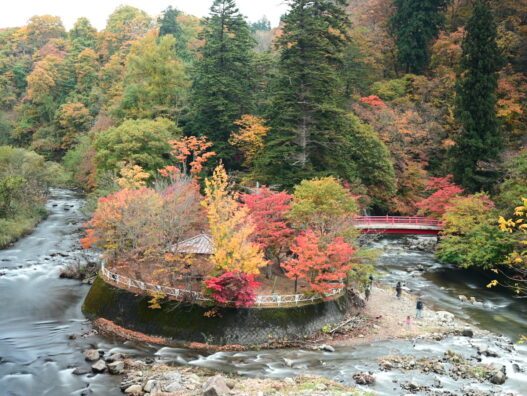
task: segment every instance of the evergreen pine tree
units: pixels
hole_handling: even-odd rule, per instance
[[[170,6],[162,13],[162,16],[158,20],[160,25],[159,30],[159,39],[166,35],[172,35],[176,40],[176,56],[182,60],[187,61],[191,59],[192,55],[187,46],[187,40],[185,36],[185,33],[177,19],[182,13],[180,11]]]
[[[339,106],[342,98],[338,91],[340,83],[336,69],[340,61],[340,55],[348,40],[347,31],[349,27],[348,19],[343,9],[344,1],[316,0],[289,0],[291,10],[283,19],[283,32],[276,45],[281,52],[279,63],[279,77],[274,89],[275,95],[268,118],[271,129],[264,153],[258,164],[258,173],[261,178],[276,181],[291,185],[316,174],[316,170],[323,170],[326,157],[331,146],[336,139],[335,120],[343,115]]]
[[[382,144],[374,131],[364,133],[363,125],[354,118],[350,118],[343,109],[344,103],[343,85],[338,72],[342,68],[341,56],[349,41],[347,33],[350,26],[348,17],[344,10],[346,0],[290,0],[291,11],[284,17],[283,35],[278,39],[278,47],[281,51],[276,82],[274,86],[274,96],[270,112],[267,116],[270,129],[262,155],[256,161],[255,177],[264,184],[279,184],[288,188],[304,179],[318,176],[333,175],[349,180],[362,179],[357,164],[360,157],[375,153],[376,157],[368,169],[371,174],[393,175],[393,170],[386,147]],[[374,151],[358,152],[357,147]],[[384,168],[380,172],[377,164]],[[392,183],[386,190],[394,188]]]
[[[229,168],[235,164],[234,156],[236,151],[228,142],[230,134],[235,128],[234,122],[244,114],[251,113],[253,101],[252,96],[252,83],[251,70],[252,54],[251,50],[254,44],[248,24],[237,8],[234,0],[215,0],[211,8],[210,16],[204,20],[204,29],[201,36],[205,41],[202,51],[202,56],[196,66],[196,75],[192,91],[192,115],[186,131],[191,134],[208,137],[214,144],[213,149]]]
[[[390,30],[395,39],[397,48],[397,58],[405,73],[422,74],[429,62],[429,47],[431,43],[437,36],[444,23],[444,16],[442,13],[446,8],[448,0],[394,0],[395,13],[390,20]]]
[[[499,131],[496,109],[497,99],[496,95],[498,76],[498,72],[504,63],[496,42],[497,36],[497,27],[487,0],[477,0],[473,13],[466,26],[466,35],[462,46],[461,73],[457,84],[456,107],[456,116],[462,127],[461,133],[454,139],[456,143],[452,150],[454,166],[453,172],[457,182],[473,192],[483,188],[490,188],[497,175],[488,162],[495,160],[502,144],[502,137]]]

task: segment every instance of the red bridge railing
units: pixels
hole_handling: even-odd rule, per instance
[[[398,224],[405,224],[426,225],[430,226],[441,227],[442,225],[439,220],[427,217],[415,217],[393,216],[362,216],[355,218],[354,223],[358,225],[383,224],[397,225]]]

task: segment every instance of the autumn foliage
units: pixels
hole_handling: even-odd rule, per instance
[[[286,276],[292,279],[302,279],[308,282],[313,291],[319,293],[327,293],[344,287],[343,281],[346,277],[348,272],[352,267],[351,260],[355,250],[340,237],[335,238],[334,242],[330,243],[326,246],[322,245],[319,237],[313,231],[309,230],[300,234],[292,245],[291,249],[296,258],[289,260],[281,265],[286,270]]]
[[[431,178],[427,185],[426,189],[431,192],[431,195],[417,204],[421,214],[429,215],[433,217],[440,218],[451,204],[452,199],[463,194],[463,189],[453,183],[453,175],[449,175],[441,178]]]
[[[180,174],[192,176],[195,180],[199,179],[199,175],[202,171],[205,163],[212,157],[216,155],[216,153],[209,150],[213,143],[207,141],[207,137],[203,136],[198,138],[194,136],[190,136],[188,137],[184,137],[179,140],[173,140],[169,142],[172,146],[171,154],[177,161],[177,166],[167,166],[159,171],[162,176],[169,177],[175,177]]]
[[[293,196],[285,192],[275,192],[264,186],[253,194],[244,194],[240,197],[248,209],[255,226],[255,242],[259,244],[265,251],[268,258],[274,262],[279,264],[283,256],[287,253],[292,242],[294,231],[291,227],[287,218],[284,216],[291,208],[290,203]],[[271,273],[268,273],[269,278]]]
[[[207,211],[210,229],[214,246],[214,252],[211,259],[217,269],[223,271],[237,271],[249,274],[258,274],[260,268],[267,264],[259,245],[252,240],[255,227],[249,215],[249,210],[237,202],[235,195],[228,191],[228,176],[221,164],[215,170],[213,176],[205,181],[206,185],[205,189],[206,195],[204,202]]]
[[[255,275],[246,274],[236,271],[222,273],[221,276],[208,278],[204,281],[207,288],[212,291],[212,297],[218,302],[222,304],[230,303],[234,303],[236,307],[248,307],[254,304],[256,297],[254,290],[260,286],[260,283],[255,281]]]

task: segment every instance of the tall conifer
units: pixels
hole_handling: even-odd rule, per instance
[[[196,75],[192,91],[192,111],[191,118],[187,131],[193,135],[206,136],[214,143],[214,150],[227,166],[233,166],[235,150],[228,142],[230,134],[235,128],[234,122],[244,114],[251,113],[252,107],[252,85],[251,68],[252,54],[251,50],[254,44],[248,24],[237,8],[234,0],[215,0],[211,8],[210,16],[203,21],[204,29],[201,36],[205,43],[201,50],[202,56],[196,66]]]
[[[447,4],[447,0],[394,0],[395,13],[390,20],[390,30],[396,41],[398,62],[406,73],[422,74],[429,62],[429,47],[434,38],[436,38],[440,30],[444,23],[444,16],[442,13],[446,8]]]
[[[348,40],[347,31],[349,27],[348,19],[342,7],[346,1],[314,0],[289,0],[291,10],[283,19],[283,33],[277,41],[277,46],[281,53],[279,63],[279,75],[274,88],[275,94],[268,118],[271,130],[264,154],[259,163],[259,176],[266,180],[281,181],[291,185],[303,179],[311,176],[322,167],[331,145],[331,141],[336,140],[338,118],[342,118],[342,112],[339,108],[339,102],[342,98],[339,92],[339,80],[336,69],[340,61],[339,57]]]
[[[462,47],[463,51],[460,74],[457,86],[456,105],[456,116],[462,126],[461,133],[454,139],[456,143],[452,151],[454,163],[454,173],[456,181],[468,189],[474,191],[484,188],[489,188],[495,180],[496,174],[489,162],[495,160],[499,152],[502,142],[496,111],[497,98],[496,96],[498,73],[503,64],[503,60],[496,42],[497,36],[497,27],[487,0],[477,0],[473,13],[466,26],[466,34]]]
[[[376,184],[388,191],[393,188],[393,170],[387,149],[380,141],[376,133],[345,112],[343,85],[340,74],[342,67],[342,53],[349,41],[347,33],[350,27],[349,19],[344,10],[346,0],[289,0],[290,11],[283,19],[283,32],[277,43],[280,54],[277,78],[274,87],[274,96],[267,119],[270,129],[262,155],[257,159],[255,172],[259,181],[268,184],[279,184],[288,188],[304,179],[320,176],[334,175],[349,180],[361,179],[364,184],[370,185],[372,175]],[[359,169],[364,157],[370,157],[367,168]]]

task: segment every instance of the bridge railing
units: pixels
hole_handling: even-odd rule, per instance
[[[394,216],[362,216],[355,218],[354,223],[358,225],[369,224],[389,224],[393,225],[400,224],[407,224],[424,225],[440,227],[442,225],[440,220],[427,217],[416,217]]]

